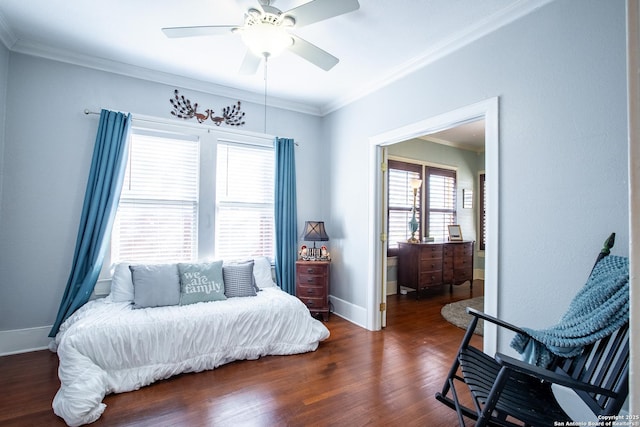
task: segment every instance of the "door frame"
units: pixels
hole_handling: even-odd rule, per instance
[[[386,220],[382,212],[385,207],[383,169],[382,164],[386,162],[382,147],[437,132],[480,119],[485,118],[485,162],[487,193],[486,243],[485,258],[485,312],[495,316],[499,315],[497,303],[498,299],[499,203],[499,97],[494,97],[445,113],[424,119],[414,123],[373,136],[369,138],[369,180],[370,186],[368,264],[367,311],[367,330],[381,330],[386,313],[381,310],[381,304],[386,303],[385,287],[387,258],[386,241],[381,240],[386,234]],[[483,347],[485,352],[493,354],[497,348],[497,326],[488,323],[485,327]]]

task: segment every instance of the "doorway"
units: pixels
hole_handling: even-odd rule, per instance
[[[387,161],[387,149],[389,145],[454,128],[463,124],[484,120],[485,126],[485,161],[487,196],[485,268],[485,312],[498,316],[497,308],[498,222],[498,198],[499,192],[498,145],[499,141],[498,128],[498,98],[496,97],[408,125],[370,138],[369,157],[371,200],[370,211],[369,274],[371,286],[368,290],[367,300],[368,322],[367,327],[371,330],[380,330],[384,324],[386,304],[387,258],[386,225],[385,175],[383,168]],[[497,331],[495,327],[488,326],[483,339],[485,351],[495,351],[496,347]]]

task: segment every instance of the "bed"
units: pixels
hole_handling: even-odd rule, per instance
[[[107,406],[102,402],[106,394],[131,391],[177,374],[210,370],[235,360],[254,359],[267,355],[287,355],[315,351],[322,340],[328,338],[330,332],[322,323],[311,316],[307,308],[299,299],[286,293],[276,286],[260,288],[255,296],[229,298],[225,300],[178,305],[143,308],[137,308],[129,301],[115,301],[109,297],[90,301],[64,322],[54,342],[59,358],[59,377],[62,384],[53,401],[53,411],[72,427],[97,421]]]

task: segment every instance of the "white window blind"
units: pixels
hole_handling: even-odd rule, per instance
[[[111,259],[113,263],[125,261],[132,262],[166,262],[193,261],[197,259],[198,249],[197,245],[199,177],[199,143],[195,141],[140,133],[133,133],[131,137],[130,152],[117,214],[112,234]]]
[[[456,175],[455,171],[436,168],[426,167],[427,185],[427,196],[428,224],[429,236],[439,240],[447,239],[448,234],[448,225],[455,224],[456,218]]]
[[[219,142],[217,148],[216,201],[217,208],[215,249],[216,257],[222,259],[235,259],[262,256],[273,258],[275,254],[274,199],[274,171],[275,167],[274,148],[256,145],[246,145],[228,142]]]
[[[411,180],[416,179],[421,179],[421,166],[398,161],[390,160],[388,172],[388,249],[397,249],[399,241],[407,241],[411,234],[408,224],[412,216],[413,200],[413,191],[410,185]],[[419,190],[416,197],[416,218],[421,224],[421,191]]]

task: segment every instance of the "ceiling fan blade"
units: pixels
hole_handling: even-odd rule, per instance
[[[340,15],[359,9],[360,6],[358,0],[313,0],[282,13],[292,17],[296,20],[296,27],[300,27]]]
[[[172,38],[194,37],[198,36],[219,35],[229,34],[233,28],[238,26],[222,25],[224,26],[199,26],[177,27],[170,27],[162,28],[162,30],[167,37]]]
[[[318,47],[295,35],[291,35],[294,41],[293,45],[288,48],[289,50],[317,66],[327,71],[334,67],[339,61],[339,59]]]
[[[244,75],[251,75],[255,74],[261,61],[261,58],[252,53],[248,48],[245,55],[239,70],[239,74]]]

